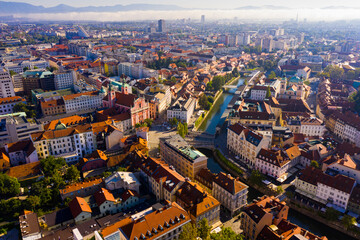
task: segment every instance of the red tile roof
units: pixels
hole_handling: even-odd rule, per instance
[[[83,212],[87,212],[91,213],[92,212],[90,207],[86,201],[82,198],[78,197],[75,197],[71,202],[70,200],[69,207],[74,218],[75,218],[80,214]]]
[[[114,202],[115,202],[115,198],[114,198],[113,194],[106,189],[105,188],[101,188],[100,191],[96,192],[94,195],[95,200],[98,206],[100,206],[102,204],[107,201]]]

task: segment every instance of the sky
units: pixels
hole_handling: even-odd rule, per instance
[[[55,6],[61,4],[65,4],[76,7],[87,6],[109,6],[118,4],[122,4],[124,5],[137,3],[158,4],[172,4],[188,8],[234,8],[251,5],[254,6],[270,5],[291,7],[292,8],[320,8],[330,6],[360,7],[360,1],[356,0],[345,0],[341,1],[337,0],[270,0],[219,0],[183,0],[179,1],[159,0],[74,0],[10,0],[13,2],[24,2],[29,3],[35,5],[41,5],[48,7]]]

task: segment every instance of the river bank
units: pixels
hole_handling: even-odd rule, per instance
[[[202,127],[204,123],[204,122],[208,121],[209,114],[212,113],[212,110],[215,109],[217,104],[219,104],[219,99],[224,96],[222,95],[225,94],[223,89],[221,89],[217,92],[216,92],[213,104],[209,110],[210,111],[207,111],[203,117],[201,115],[195,122],[194,132],[195,131],[196,131]],[[235,82],[238,81],[237,84],[238,86],[241,79],[239,78],[241,77],[238,77],[234,78],[225,84],[230,85],[231,85]],[[221,102],[220,104],[222,104]]]
[[[341,229],[341,225],[336,228],[331,225],[328,225],[326,221],[319,216],[316,215],[312,212],[307,212],[301,208],[297,208],[292,204],[289,203],[290,210],[289,211],[288,220],[293,223],[319,236],[326,236],[330,240],[351,240],[360,239],[355,235],[347,234],[346,229]],[[235,174],[229,169],[220,161],[214,155],[212,150],[206,149],[198,149],[208,157],[208,167],[212,173],[217,173],[221,172],[229,173],[235,176],[239,175]],[[264,188],[251,184],[245,179],[240,179],[249,186],[248,199],[248,203],[250,203],[255,199],[266,194],[267,195],[272,195],[271,192],[264,192]]]
[[[201,125],[198,128],[199,131],[206,131],[207,133],[214,134],[216,133],[216,129],[217,125],[219,125],[223,124],[225,120],[222,116],[228,105],[232,99],[234,94],[237,89],[231,89],[227,92],[223,91],[222,93],[219,97],[217,101],[213,104],[212,109],[208,112],[207,117],[203,120]],[[243,84],[244,80],[239,78],[232,81],[232,85],[236,85],[238,87]]]

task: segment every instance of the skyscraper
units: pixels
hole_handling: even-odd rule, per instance
[[[205,22],[205,15],[201,15],[201,23],[204,24]]]
[[[167,32],[165,20],[161,19],[158,21],[158,32]]]

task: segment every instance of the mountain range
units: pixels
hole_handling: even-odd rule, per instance
[[[73,7],[68,5],[62,4],[53,7],[49,7],[37,6],[31,4],[20,2],[10,2],[0,1],[0,13],[12,14],[16,14],[16,13],[20,14],[41,13],[58,13],[81,12],[108,12],[131,11],[140,10],[144,11],[151,10],[183,10],[186,9],[175,5],[147,4],[134,4],[126,5],[104,6],[99,6],[77,7]]]
[[[62,4],[52,7],[38,6],[22,2],[12,2],[0,1],[0,14],[20,14],[43,13],[59,13],[82,12],[110,12],[133,11],[137,11],[135,10],[144,11],[152,10],[157,11],[170,11],[189,10],[192,8],[184,8],[176,5],[168,4],[138,4],[120,5],[120,4],[112,6],[97,6],[77,7],[73,7],[68,5]],[[236,8],[234,10],[278,10],[293,9],[288,7],[271,5],[258,6],[249,5]],[[321,8],[325,10],[338,9],[349,9],[349,7],[341,6],[329,6]],[[210,10],[212,9],[206,8],[201,9],[204,10]]]

